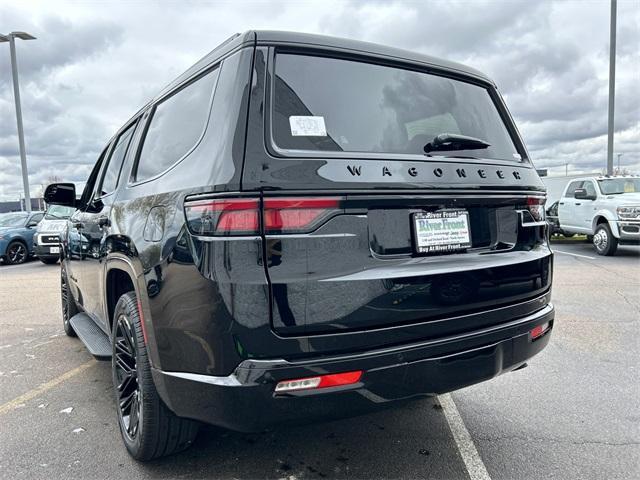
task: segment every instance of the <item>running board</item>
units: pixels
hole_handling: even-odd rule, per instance
[[[78,337],[84,344],[90,353],[99,360],[110,360],[112,355],[111,343],[108,337],[92,319],[85,313],[79,313],[70,318],[70,323]]]

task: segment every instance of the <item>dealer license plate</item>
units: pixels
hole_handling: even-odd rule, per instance
[[[471,235],[469,227],[469,213],[465,210],[442,210],[442,211],[419,213],[413,214],[414,230],[414,242],[416,253],[443,253],[459,251],[471,247]]]

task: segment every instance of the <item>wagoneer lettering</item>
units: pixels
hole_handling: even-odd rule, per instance
[[[73,183],[48,186],[45,201],[74,209],[60,237],[63,321],[66,334],[79,337],[96,357],[110,359],[120,431],[127,450],[138,460],[149,460],[188,447],[202,422],[242,431],[255,431],[286,422],[313,421],[369,411],[404,400],[452,391],[522,367],[548,343],[555,319],[550,297],[553,264],[543,209],[545,191],[494,83],[482,73],[459,64],[368,43],[305,34],[253,31],[233,36],[165,88],[116,132],[97,162],[78,201]]]

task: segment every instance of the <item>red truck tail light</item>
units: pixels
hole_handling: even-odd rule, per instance
[[[298,233],[312,231],[329,218],[341,212],[340,205],[342,197],[285,197],[281,198],[264,198],[263,217],[265,234]]]
[[[185,202],[185,214],[189,230],[196,235],[213,235],[218,236],[241,235],[259,235],[259,198],[220,198]]]
[[[339,386],[350,385],[359,382],[363,372],[361,371],[351,371],[342,373],[323,375],[298,379],[286,380],[278,382],[275,388],[275,393],[282,393],[294,391],[325,388]]]

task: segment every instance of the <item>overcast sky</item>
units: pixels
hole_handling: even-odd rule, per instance
[[[40,2],[0,0],[0,32],[27,31],[39,39],[17,43],[25,133],[32,196],[53,175],[72,181],[84,181],[108,138],[141,106],[163,86],[233,33],[251,29],[276,29],[327,34],[381,43],[450,59],[473,66],[495,79],[522,133],[537,167],[563,174],[566,162],[571,172],[600,170],[606,165],[609,22],[609,1],[414,1],[317,1],[206,2],[114,1]],[[618,0],[618,38],[614,151],[622,154],[622,165],[640,174],[640,1]],[[16,200],[22,189],[8,43],[0,44],[0,200]]]

